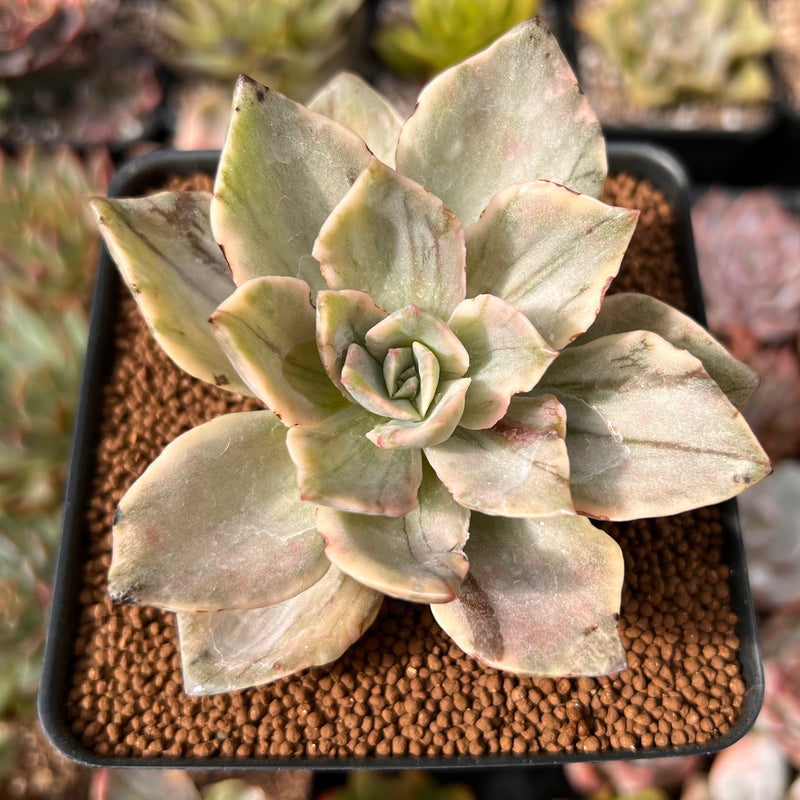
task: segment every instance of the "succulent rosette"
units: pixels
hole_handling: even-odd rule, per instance
[[[404,124],[386,101],[355,76],[340,75],[306,108],[242,76],[213,192],[164,193],[140,199],[93,201],[110,250],[160,345],[179,365],[198,378],[259,399],[267,410],[227,414],[174,440],[125,495],[116,516],[109,591],[113,599],[176,610],[187,692],[214,693],[259,684],[336,659],[374,620],[384,595],[430,604],[436,620],[461,647],[488,665],[527,675],[602,674],[626,668],[616,623],[624,568],[618,544],[588,521],[671,514],[731,496],[769,472],[769,462],[735,407],[753,388],[753,375],[689,318],[646,296],[618,295],[601,304],[635,227],[637,213],[598,201],[608,168],[599,126],[550,32],[535,18],[517,27],[484,52],[438,76],[422,92],[415,112]]]

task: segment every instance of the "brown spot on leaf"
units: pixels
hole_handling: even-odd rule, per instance
[[[584,629],[584,635],[588,636],[595,632],[599,629],[599,626],[595,624],[588,626]]]
[[[217,386],[225,386],[230,384],[230,382],[226,375],[222,374],[214,375],[214,381]]]
[[[501,658],[504,651],[504,643],[502,633],[494,609],[488,596],[471,572],[462,584],[459,596],[459,600],[465,608],[467,621],[471,629],[473,642],[481,642],[481,648],[483,653],[497,659]]]

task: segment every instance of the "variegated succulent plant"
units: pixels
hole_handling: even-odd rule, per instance
[[[734,495],[769,472],[768,460],[736,408],[753,388],[754,376],[690,319],[651,297],[615,295],[597,313],[634,229],[638,213],[598,201],[608,168],[600,127],[549,30],[537,19],[522,23],[482,53],[438,76],[421,93],[415,113],[403,124],[385,100],[354,76],[339,76],[306,108],[246,77],[240,77],[213,193],[163,193],[141,199],[93,200],[104,238],[160,345],[195,377],[260,399],[268,410],[226,414],[173,440],[126,494],[118,508],[108,588],[113,599],[176,610],[187,692],[212,693],[270,681],[336,659],[373,622],[384,595],[430,604],[438,623],[465,650],[487,664],[525,675],[599,674],[623,670],[627,661],[616,629],[624,566],[619,546],[587,518],[622,519],[673,513]]]

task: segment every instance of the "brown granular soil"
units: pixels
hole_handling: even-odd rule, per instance
[[[608,753],[708,743],[729,730],[741,708],[744,692],[726,565],[722,562],[722,527],[717,509],[708,508],[667,518],[602,525],[623,547],[626,570],[619,627],[629,667],[621,674],[596,678],[530,679],[482,667],[453,644],[437,626],[427,606],[386,600],[375,624],[337,663],[247,691],[197,698],[183,695],[174,616],[155,609],[111,605],[106,592],[114,510],[124,491],[171,439],[190,427],[224,413],[257,406],[185,376],[153,344],[130,297],[121,289],[114,335],[115,354],[104,387],[97,455],[85,520],[91,540],[80,597],[81,615],[67,709],[73,731],[89,751],[101,756],[236,760],[280,759],[289,766],[311,759]],[[685,306],[675,254],[672,213],[663,196],[645,182],[620,174],[609,179],[604,198],[609,203],[642,209],[641,219],[614,289],[646,291],[679,306]]]

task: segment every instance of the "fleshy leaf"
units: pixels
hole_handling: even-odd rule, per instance
[[[362,635],[375,619],[382,601],[381,594],[356,582],[332,565],[327,573],[316,583],[297,596],[278,604],[262,608],[201,614],[181,613],[177,614],[185,691],[191,695],[205,695],[238,690],[269,683],[309,667],[325,665],[337,659]]]
[[[378,425],[366,435],[378,448],[387,449],[422,448],[440,444],[448,439],[456,428],[464,410],[465,396],[470,384],[469,377],[455,380],[441,382],[439,386],[438,399],[423,420],[416,422],[406,422],[394,420]]]
[[[90,796],[94,800],[146,800],[150,798],[164,798],[168,797],[172,800],[201,800],[201,795],[187,771],[178,769],[159,769],[149,770],[133,768],[92,770]]]
[[[424,185],[456,213],[465,227],[475,221],[496,193],[510,184],[544,178],[563,184],[577,192],[599,197],[608,170],[601,128],[556,41],[542,21],[534,18],[515,27],[483,52],[440,74],[423,89],[414,114],[405,122],[399,140],[396,160],[399,171]]]
[[[597,529],[584,517],[537,519],[490,518],[473,513],[466,552],[470,560],[470,571],[455,602],[431,606],[434,617],[456,644],[485,664],[520,675],[550,676],[605,675],[626,669],[626,656],[616,631],[624,569],[622,551],[610,536]]]
[[[738,408],[744,407],[760,383],[758,375],[746,365],[731,355],[707,330],[684,313],[649,295],[626,293],[607,296],[595,323],[578,341],[579,346],[606,335],[639,330],[648,330],[656,333],[675,346],[688,351],[702,362],[705,369],[725,393],[730,401]]]
[[[491,295],[481,295],[464,301],[457,307],[448,323],[450,328],[465,347],[469,355],[469,368],[465,376],[472,378],[460,426],[472,429],[490,428],[503,417],[514,394],[531,390],[557,354],[547,344],[527,317],[506,302]]]
[[[472,296],[485,292],[501,297],[527,316],[550,345],[559,351],[594,322],[608,285],[616,275],[638,219],[639,211],[611,206],[548,181],[536,181],[508,187],[494,197],[479,220],[467,230],[468,294]]]
[[[418,508],[403,517],[393,518],[349,513],[319,506],[317,513],[317,527],[326,543],[326,554],[333,564],[360,582],[385,594],[414,602],[439,603],[453,601],[468,569],[468,561],[462,549],[467,539],[470,511],[456,504],[429,466],[424,466]]]
[[[278,415],[284,425],[313,424],[344,408],[347,402],[328,377],[317,350],[315,324],[316,314],[310,298],[310,289],[306,283],[296,278],[273,276],[249,280],[217,308],[210,319],[212,330],[238,372],[256,396]]]
[[[208,327],[207,320],[214,308],[234,291],[235,286],[221,252],[214,240],[208,223],[210,194],[200,192],[165,193],[144,198],[128,199],[93,198],[91,203],[107,245],[157,342],[172,360],[194,377],[246,395],[252,394],[232,366]]]
[[[347,399],[353,400],[341,384],[341,372],[349,346],[354,343],[362,343],[368,330],[387,316],[385,311],[379,308],[367,294],[354,290],[331,291],[323,290],[317,294],[317,320],[316,327],[317,345],[324,366],[331,380]]]
[[[315,583],[328,568],[321,539],[315,529],[314,505],[301,501],[295,478],[295,469],[286,451],[286,430],[269,410],[226,414],[185,433],[170,443],[124,496],[117,511],[113,531],[113,555],[109,576],[109,594],[115,601],[191,611],[257,607],[285,600]]]
[[[420,381],[417,407],[421,414],[426,414],[435,397],[441,372],[441,368],[438,359],[430,349],[420,342],[413,342],[412,349],[417,372]]]
[[[320,262],[325,279],[331,289],[359,289],[370,295],[378,305],[390,312],[415,304],[442,319],[447,319],[454,308],[465,296],[465,260],[464,233],[456,216],[436,197],[419,185],[394,171],[374,158],[321,228],[312,254]]]
[[[423,344],[433,352],[438,359],[442,377],[446,379],[462,377],[469,367],[469,355],[457,337],[442,320],[417,306],[411,305],[391,314],[368,331],[365,337],[366,348],[378,361],[383,362],[390,349],[400,347],[411,347],[415,341]]]
[[[298,481],[303,499],[351,512],[402,516],[417,507],[417,493],[421,479],[421,453],[411,450],[381,450],[366,437],[379,418],[357,406],[352,406],[313,427],[297,426],[287,431],[287,448],[298,469]]]
[[[369,150],[358,136],[339,124],[300,105],[244,76],[240,76],[236,86],[231,123],[218,168],[211,210],[211,225],[238,286],[254,277],[280,275],[302,278],[315,290],[325,288],[318,266],[311,254],[314,240],[322,224],[369,162]]]
[[[425,455],[441,480],[461,505],[488,514],[515,517],[570,515],[575,513],[570,497],[569,474],[570,467],[564,440],[566,421],[564,409],[554,397],[541,396],[536,398],[512,397],[506,416],[490,429],[472,431],[460,426],[447,441],[437,446],[426,448]]]
[[[388,166],[394,168],[397,143],[402,125],[402,120],[397,112],[387,99],[358,76],[347,72],[341,72],[324,87],[308,105],[310,109],[338,122],[353,131],[361,137],[375,156]]]
[[[364,348],[357,344],[351,344],[342,372],[342,382],[345,388],[357,403],[370,412],[379,416],[418,422],[420,414],[408,399],[394,399],[389,397],[382,368]]]
[[[569,454],[573,500],[578,511],[596,518],[620,520],[675,514],[734,496],[770,473],[769,460],[744,420],[696,358],[647,330],[605,336],[590,343],[565,349],[535,389],[555,394],[566,408],[569,422],[566,440]]]

